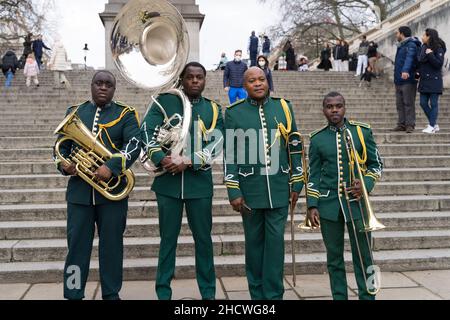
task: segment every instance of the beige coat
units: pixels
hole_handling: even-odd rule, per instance
[[[57,71],[63,71],[72,70],[70,61],[68,61],[67,57],[67,53],[62,42],[58,41],[59,42],[56,42],[53,48],[53,54],[49,62],[49,64],[50,70]]]

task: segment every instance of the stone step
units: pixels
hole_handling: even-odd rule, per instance
[[[375,137],[377,144],[387,144],[392,143],[396,144],[426,143],[446,143],[450,142],[450,133],[441,133],[433,135],[423,134],[418,132],[413,134],[388,134],[380,135],[376,134]],[[17,148],[39,148],[52,147],[55,143],[56,137],[51,133],[47,135],[39,136],[38,135],[34,136],[18,137],[14,136],[10,133],[6,136],[2,136],[0,132],[1,141],[0,139],[0,148],[8,149],[12,147]],[[309,136],[305,135],[305,143],[309,143]]]
[[[19,119],[24,124],[36,124],[41,122],[50,123],[56,123],[56,125],[64,119],[64,113],[53,113],[50,115],[42,114],[31,119],[30,119],[24,114],[16,114],[2,115],[2,119],[1,122],[5,124],[12,123],[18,123]],[[360,121],[372,124],[375,122],[379,123],[381,120],[384,123],[393,123],[397,120],[397,115],[391,114],[380,116],[376,114],[352,113],[347,115],[349,119],[357,119]],[[296,122],[298,125],[308,123],[311,121],[318,124],[319,128],[321,124],[325,124],[324,117],[319,114],[309,114],[302,117],[301,112],[296,112],[299,113],[295,115]],[[439,116],[439,123],[448,123],[450,119],[448,115]],[[421,124],[426,123],[426,119],[421,116],[418,119],[417,124]],[[140,113],[142,119],[144,113]]]
[[[447,269],[450,262],[450,251],[446,249],[423,249],[419,250],[394,250],[374,252],[374,259],[382,271],[389,272],[429,270]],[[53,262],[26,262],[0,263],[0,283],[30,283],[61,282],[64,264],[63,260]],[[156,274],[157,258],[145,258],[141,259],[124,259],[124,280],[154,280]],[[215,257],[215,270],[218,277],[235,276],[245,276],[245,258],[242,254],[234,256],[223,256]],[[296,254],[296,271],[300,274],[318,274],[326,272],[326,258],[324,253]],[[177,262],[176,273],[175,277],[181,279],[185,278],[190,279],[195,278],[195,259],[191,257],[178,257]],[[92,259],[89,281],[98,281],[98,260]],[[285,273],[290,275],[292,258],[290,254],[285,254]],[[347,270],[352,273],[351,254],[347,251],[344,256]]]
[[[406,166],[410,168],[435,168],[450,167],[450,156],[435,156],[431,157],[427,156],[392,156],[390,157],[383,157],[384,164],[386,169],[404,168]],[[57,174],[56,168],[53,162],[50,161],[46,162],[28,162],[24,161],[22,162],[16,161],[18,162],[0,162],[0,175],[28,175]],[[223,170],[222,161],[219,159],[214,162],[213,167],[213,172],[220,172]],[[140,173],[146,173],[145,171],[139,163],[135,163],[132,168],[133,172],[137,174]]]
[[[65,219],[66,209],[66,203],[55,204],[5,205],[0,205],[0,239],[10,240],[21,239],[64,238],[65,228],[65,220],[43,220],[47,219]],[[402,212],[403,215],[398,215],[385,221],[391,223],[393,229],[410,229],[419,223],[415,220],[425,221],[427,217],[437,218],[438,224],[430,218],[421,228],[437,228],[448,225],[449,216],[445,210],[450,210],[450,196],[406,196],[384,197],[371,197],[371,203],[377,216],[382,215],[386,220],[386,214],[390,212]],[[130,217],[129,222],[128,235],[141,236],[152,230],[157,233],[157,228],[149,230],[148,225],[158,217],[157,209],[155,201],[149,201],[145,203],[130,202],[128,216]],[[235,216],[228,202],[224,200],[215,200],[213,204],[213,215],[215,219],[224,216],[228,218]],[[305,212],[305,202],[302,198],[295,212]],[[218,228],[225,234],[235,229],[227,225],[227,229]],[[424,210],[433,211],[439,211],[433,214],[423,214]],[[399,225],[397,219],[404,219],[405,225]],[[420,214],[415,219],[416,212]]]
[[[410,180],[411,182],[430,181],[429,185],[435,183],[440,184],[442,180],[450,180],[450,168],[446,167],[437,167],[435,168],[386,168],[383,172],[382,182],[396,182],[396,184],[406,183],[406,185],[411,185]],[[68,178],[59,174],[54,165],[51,174],[40,174],[34,173],[30,175],[25,174],[21,175],[16,174],[0,175],[0,179],[3,190],[14,189],[19,186],[23,186],[30,190],[34,187],[39,188],[54,187],[65,188]],[[142,171],[142,168],[138,168],[135,173],[138,186],[146,186],[150,187],[153,177]],[[223,180],[222,165],[216,164],[213,173],[213,181],[215,185],[223,185]],[[21,166],[20,163],[16,165]],[[21,192],[19,189],[17,192]]]
[[[20,240],[16,241],[0,240],[0,263],[13,262],[25,262],[58,261],[64,260],[67,254],[67,239],[43,239],[41,240]],[[372,247],[374,251],[416,249],[445,249],[450,245],[450,230],[427,230],[425,231],[381,231],[372,233]],[[124,259],[158,258],[160,237],[141,237],[129,238],[125,237],[124,242]],[[243,234],[237,235],[212,235],[213,251],[215,256],[241,255],[245,254],[245,238]],[[325,252],[322,236],[319,232],[311,233],[300,233],[296,230],[294,245],[296,254],[305,254]],[[195,255],[195,244],[192,236],[180,236],[178,240],[177,257],[186,257]],[[292,242],[290,234],[285,234],[285,243],[286,253],[292,253]],[[93,259],[98,258],[98,239],[94,239]],[[347,233],[345,239],[345,250],[350,252],[350,245]],[[363,232],[358,235],[364,237]]]
[[[420,156],[424,155],[433,156],[445,156],[449,155],[450,145],[449,143],[435,143],[421,144],[406,143],[402,144],[384,144],[378,145],[380,154],[383,156],[403,156],[401,155]],[[52,148],[46,148],[18,149],[11,145],[9,149],[0,149],[0,162],[17,161],[29,161],[29,159],[33,159],[36,161],[51,161],[53,152]],[[310,146],[306,145],[307,149]]]
[[[0,176],[0,183],[3,187],[0,191],[0,203],[44,203],[49,201],[62,202],[65,198],[66,189],[68,178],[58,175],[33,175],[13,176],[9,175],[7,176]],[[410,181],[378,182],[375,188],[371,195],[375,196],[390,195],[429,195],[450,194],[450,181],[418,181],[414,180]],[[144,173],[136,174],[136,184],[134,189],[130,195],[130,200],[135,201],[146,201],[155,199],[154,193],[149,191],[154,179]],[[219,182],[214,187],[214,199],[227,199],[227,191],[225,186]]]

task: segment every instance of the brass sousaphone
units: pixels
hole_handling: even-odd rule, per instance
[[[111,35],[111,50],[114,63],[124,78],[134,85],[152,92],[152,100],[147,111],[148,113],[152,105],[159,108],[164,117],[163,125],[158,128],[156,141],[164,150],[167,154],[178,155],[182,153],[188,139],[192,118],[192,105],[179,86],[179,76],[187,61],[189,52],[189,38],[187,28],[182,16],[174,6],[165,0],[130,0],[118,14],[113,24]],[[160,93],[170,93],[178,96],[182,100],[184,115],[176,114],[169,118],[164,109],[158,102],[156,98]],[[158,169],[150,160],[147,152],[155,143],[152,137],[145,137],[143,143],[144,147],[140,159],[141,163],[146,170],[160,175],[166,172],[162,169]]]

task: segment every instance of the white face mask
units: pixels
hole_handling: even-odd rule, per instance
[[[242,58],[241,56],[235,56],[234,58],[236,62],[240,62]]]
[[[258,62],[260,67],[265,67],[266,63],[265,61],[260,61]]]

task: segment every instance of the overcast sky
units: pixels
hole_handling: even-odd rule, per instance
[[[245,57],[248,38],[252,30],[256,30],[257,34],[262,33],[277,20],[277,9],[272,5],[268,4],[262,5],[256,0],[196,0],[201,12],[206,15],[200,35],[200,62],[210,69],[219,61],[221,52],[226,52],[228,57],[232,57],[235,49],[243,48]],[[98,68],[104,67],[105,63],[104,58],[104,29],[98,13],[103,12],[107,0],[58,0],[55,15],[58,19],[57,23],[60,35],[66,47],[69,57],[73,63],[82,63],[84,55],[83,51],[84,43],[88,43],[90,50],[88,58],[88,64]]]

